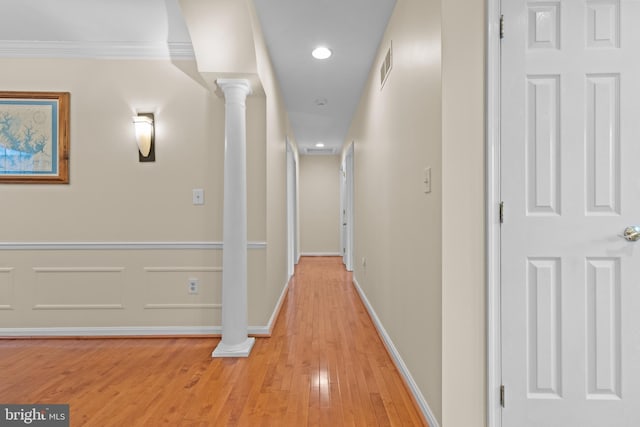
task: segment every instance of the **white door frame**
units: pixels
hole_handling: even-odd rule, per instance
[[[344,250],[343,257],[343,261],[348,271],[353,271],[354,233],[354,143],[352,141],[346,150],[342,160],[341,171],[342,176],[340,180],[341,186],[340,228],[341,232],[341,244]],[[346,222],[346,226],[342,225]]]
[[[347,246],[346,239],[346,168],[345,162],[346,158],[343,154],[339,172],[340,176],[340,211],[339,215],[340,221],[340,253],[342,257],[343,263],[346,267],[347,264],[346,247]]]
[[[294,274],[295,266],[298,260],[297,251],[297,168],[296,157],[294,153],[294,149],[287,137],[286,142],[287,196],[287,273],[289,278]]]
[[[355,187],[355,155],[354,142],[351,143],[347,153],[347,203],[347,217],[348,221],[347,230],[347,270],[353,271],[355,223],[354,207]]]
[[[487,0],[486,25],[485,41],[486,45],[485,92],[486,101],[485,116],[485,156],[486,234],[485,239],[486,261],[486,328],[487,332],[486,351],[487,364],[486,368],[487,402],[487,427],[501,427],[500,385],[502,381],[501,374],[501,322],[500,291],[501,287],[500,276],[500,218],[499,207],[501,199],[500,184],[500,126],[501,60],[500,35],[501,0]]]

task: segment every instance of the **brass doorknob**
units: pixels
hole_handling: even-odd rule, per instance
[[[624,231],[623,237],[628,241],[634,242],[640,240],[640,226],[628,226]]]

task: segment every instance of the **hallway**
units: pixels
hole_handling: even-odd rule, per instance
[[[0,403],[70,403],[71,426],[350,426],[425,426],[412,399],[384,347],[339,257],[315,257],[301,259],[271,338],[258,338],[249,359],[212,359],[209,354],[219,340],[212,338],[0,340]]]

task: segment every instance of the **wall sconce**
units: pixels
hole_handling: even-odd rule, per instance
[[[133,117],[133,121],[135,128],[136,140],[139,151],[139,162],[155,162],[155,140],[154,117],[153,113],[139,113]]]

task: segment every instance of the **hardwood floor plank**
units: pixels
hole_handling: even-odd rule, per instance
[[[303,258],[297,269],[270,338],[258,338],[249,358],[211,359],[211,351],[219,343],[219,338],[113,339],[16,339],[0,340],[0,403],[70,403],[71,426],[294,426],[426,426],[424,421],[377,333],[340,258]]]

